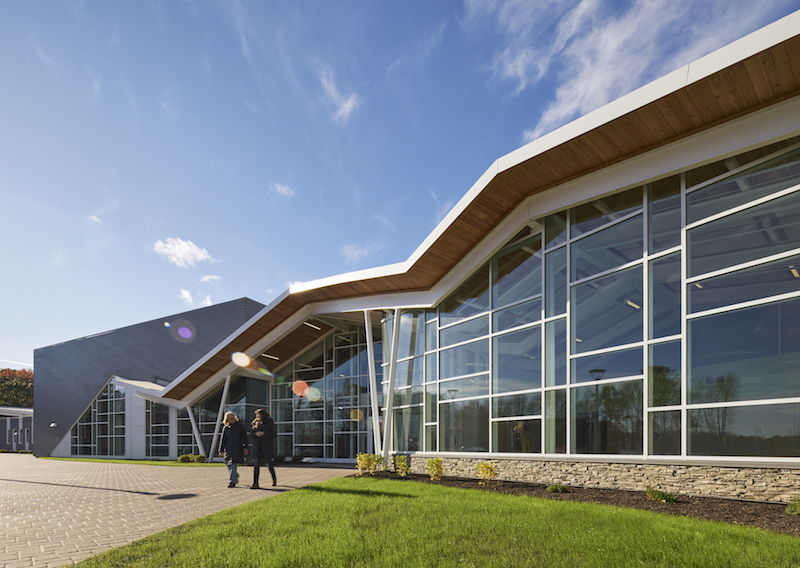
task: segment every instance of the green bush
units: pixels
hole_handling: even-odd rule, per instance
[[[786,510],[787,514],[800,515],[800,500],[794,500],[787,504]]]
[[[182,455],[178,457],[178,462],[183,463],[187,463],[191,462],[195,459],[194,458],[193,454],[185,454],[187,455]]]
[[[497,477],[498,475],[496,464],[489,462],[481,462],[477,464],[477,474],[480,479],[479,485],[491,485]]]
[[[427,467],[429,476],[431,480],[441,480],[443,476],[443,463],[441,458],[427,458]]]
[[[208,458],[204,455],[197,455],[194,457],[194,461],[197,463],[206,463],[207,459]]]
[[[648,486],[645,490],[646,495],[650,500],[673,503],[677,503],[677,498],[674,494],[667,492],[659,490],[653,488]]]
[[[284,463],[285,461],[285,456],[282,454],[278,454],[273,458],[273,462],[276,463]]]
[[[400,477],[406,477],[409,472],[409,467],[408,456],[402,455],[400,456],[395,456],[395,469],[397,473]]]
[[[301,454],[296,454],[292,456],[291,461],[292,464],[302,463],[303,461],[304,456]]]
[[[358,475],[362,475],[367,472],[373,476],[375,472],[383,462],[383,457],[376,454],[358,453],[356,459],[357,459]]]
[[[554,485],[550,485],[546,488],[546,492],[551,493],[565,493],[569,492],[567,487],[563,485],[553,484]]]

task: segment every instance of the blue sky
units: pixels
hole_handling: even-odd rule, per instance
[[[0,2],[0,209],[4,225],[0,264],[5,268],[0,291],[0,367],[31,367],[35,348],[246,296],[267,304],[291,284],[404,261],[494,160],[551,130],[800,8],[800,0],[767,2],[643,0],[638,2],[589,0],[341,1],[66,1]]]

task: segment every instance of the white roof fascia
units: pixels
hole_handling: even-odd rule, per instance
[[[345,283],[355,282],[377,278],[388,277],[398,275],[405,273],[410,265],[406,262],[402,262],[389,265],[341,274],[307,282],[300,282],[290,285],[288,292],[290,294],[298,293]]]
[[[34,411],[28,408],[20,407],[0,406],[0,416],[5,417],[23,417],[32,416]]]

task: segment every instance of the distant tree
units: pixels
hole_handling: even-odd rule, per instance
[[[34,375],[32,370],[28,369],[17,370],[6,368],[0,370],[0,406],[7,406],[27,408],[33,408],[33,383]]]

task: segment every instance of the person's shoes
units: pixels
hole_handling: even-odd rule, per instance
[[[254,484],[249,488],[252,489],[260,489],[259,485],[255,484]]]
[[[272,485],[272,486],[276,486],[276,480],[273,480]]]
[[[231,482],[230,484],[229,482],[228,488],[233,488],[237,485],[235,483]]]

